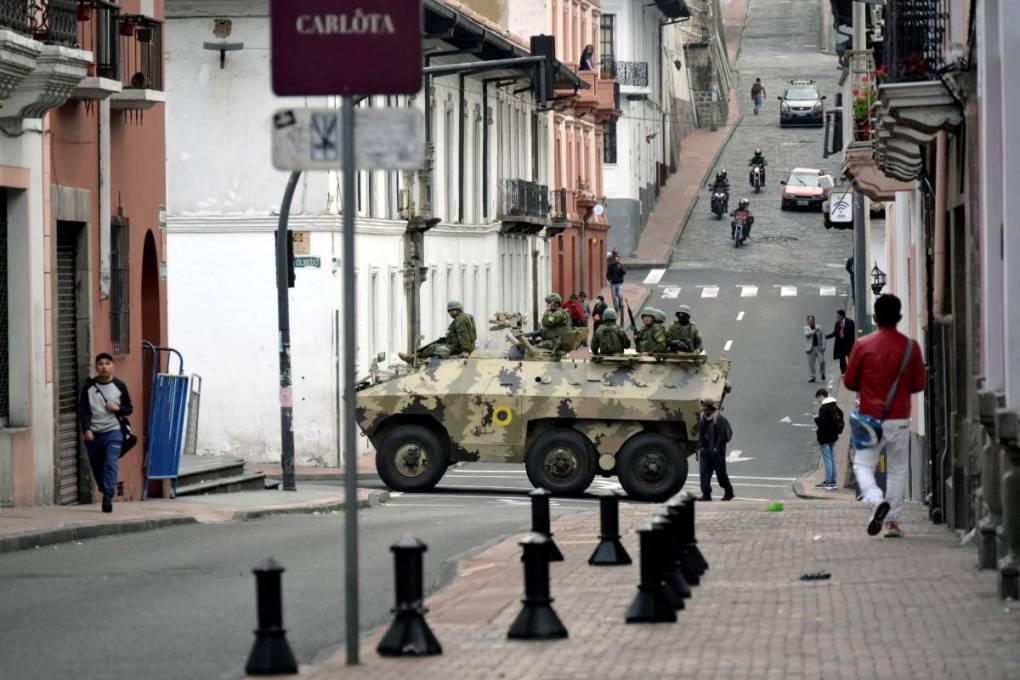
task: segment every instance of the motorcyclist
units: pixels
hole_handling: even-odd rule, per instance
[[[749,165],[752,169],[749,173],[749,182],[751,179],[754,165],[760,167],[762,184],[764,185],[765,181],[765,166],[767,165],[767,161],[762,153],[761,149],[757,148],[754,153],[754,154],[750,160]]]
[[[736,209],[731,215],[735,219],[731,224],[731,239],[735,234],[735,220],[740,219],[744,225],[744,240],[750,237],[751,228],[754,223],[755,218],[751,213],[749,206],[749,200],[745,198],[741,198]]]
[[[724,169],[717,173],[713,182],[709,187],[714,191],[724,191],[728,196],[730,189],[727,170]]]

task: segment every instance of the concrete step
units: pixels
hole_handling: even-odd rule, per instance
[[[178,487],[185,486],[189,487],[199,483],[219,479],[230,478],[245,474],[245,460],[230,456],[208,456],[182,455],[180,463],[178,481]]]
[[[226,477],[218,477],[201,480],[182,485],[178,483],[176,494],[178,496],[201,495],[219,493],[230,493],[246,491],[263,490],[276,487],[268,485],[264,472],[243,472],[242,474]]]

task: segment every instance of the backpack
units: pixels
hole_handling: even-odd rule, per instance
[[[845,424],[844,415],[841,409],[837,405],[836,410],[836,425],[837,433],[840,434],[845,430]]]

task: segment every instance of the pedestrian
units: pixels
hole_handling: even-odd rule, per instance
[[[822,381],[826,380],[824,355],[825,343],[825,336],[821,328],[816,326],[816,321],[814,315],[807,315],[807,324],[803,327],[804,343],[804,349],[807,355],[809,371],[809,382],[816,382],[816,362],[820,364],[820,376]]]
[[[825,479],[815,487],[833,491],[837,488],[836,479],[837,474],[834,449],[836,443],[844,427],[844,416],[835,399],[831,397],[825,388],[819,388],[816,392],[816,398],[819,408],[818,415],[814,418],[816,425],[816,437],[819,445],[823,463]]]
[[[616,355],[623,354],[624,350],[630,347],[631,343],[624,330],[616,325],[617,315],[616,311],[608,308],[605,312],[604,322],[594,331],[590,348],[593,355]]]
[[[597,330],[603,321],[604,315],[608,308],[602,295],[596,295],[596,302],[592,309],[593,331]]]
[[[606,276],[609,283],[614,307],[619,315],[623,313],[623,284],[626,271],[620,260],[619,251],[614,248],[607,268],[607,272]]]
[[[846,271],[848,272],[850,284],[849,289],[850,306],[855,306],[855,286],[854,263],[854,257],[852,254],[847,260],[845,266]]]
[[[841,375],[846,372],[847,362],[855,341],[855,325],[853,321],[847,318],[845,310],[838,310],[833,332],[825,336],[828,339],[834,339],[833,346],[833,359],[839,361]]]
[[[586,325],[591,318],[592,314],[592,308],[588,301],[586,292],[582,290],[578,294],[578,301],[584,315]]]
[[[702,412],[698,419],[700,478],[702,495],[698,500],[711,502],[711,480],[714,471],[720,486],[724,489],[723,502],[734,499],[734,491],[726,470],[726,446],[732,438],[732,429],[727,419],[719,413],[717,403],[711,399],[701,399]]]
[[[874,318],[879,330],[862,338],[854,347],[843,380],[845,387],[859,393],[859,408],[850,417],[852,439],[854,446],[854,470],[864,502],[874,510],[866,530],[869,535],[878,535],[885,520],[885,537],[900,537],[904,535],[898,524],[902,512],[908,467],[911,394],[923,391],[926,383],[926,371],[918,343],[898,332],[896,327],[901,317],[901,302],[895,295],[885,294],[878,297],[874,304]],[[885,495],[875,481],[875,469],[883,448],[886,454],[887,483]]]
[[[593,51],[593,47],[591,44],[587,44],[583,49],[582,53],[579,60],[578,71],[590,71],[594,70]]]
[[[754,115],[758,115],[763,103],[764,98],[766,95],[766,91],[764,86],[762,83],[760,78],[756,78],[751,88],[751,95],[754,105]]]
[[[585,326],[584,312],[580,304],[578,294],[571,294],[563,307],[570,314],[571,324],[574,327],[580,327]]]
[[[95,376],[87,381],[81,389],[78,407],[79,424],[84,438],[93,478],[102,496],[102,513],[112,512],[112,503],[118,480],[118,464],[123,444],[122,419],[130,415],[133,409],[127,386],[114,376],[115,369],[113,357],[104,351],[95,357]]]

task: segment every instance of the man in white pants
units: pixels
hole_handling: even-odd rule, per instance
[[[843,380],[848,389],[859,392],[859,414],[881,421],[882,438],[877,446],[855,450],[854,469],[864,500],[874,510],[867,529],[868,535],[877,535],[885,522],[885,537],[900,537],[904,535],[898,523],[902,511],[908,470],[911,394],[924,391],[926,379],[925,368],[918,343],[898,332],[895,327],[901,318],[901,303],[897,297],[888,294],[877,297],[874,306],[874,317],[879,329],[855,343]],[[887,457],[887,491],[884,495],[875,480],[875,469],[883,447]]]

